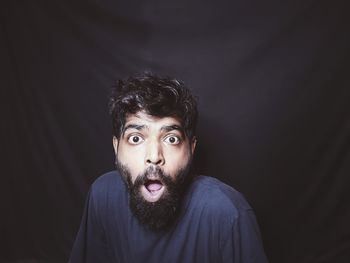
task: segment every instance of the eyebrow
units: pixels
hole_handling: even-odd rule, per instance
[[[184,132],[184,131],[182,127],[178,125],[174,124],[175,125],[165,125],[160,128],[161,131],[165,132],[169,132],[175,130],[179,131],[183,136]],[[128,124],[130,125],[125,126],[122,132],[123,136],[127,130],[130,129],[134,129],[139,130],[139,131],[144,129],[148,129],[148,126],[146,125],[132,124]]]
[[[183,128],[181,126],[177,125],[165,125],[163,126],[162,126],[160,130],[162,131],[169,132],[175,130],[177,130],[183,134]]]
[[[126,131],[126,130],[131,129],[141,130],[147,128],[147,126],[145,125],[134,124],[130,124],[126,126],[125,126],[122,131],[123,136],[124,135]]]

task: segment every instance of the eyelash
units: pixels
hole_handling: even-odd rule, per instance
[[[136,145],[142,142],[143,141],[145,140],[142,138],[142,136],[135,134],[131,134],[133,135],[128,136],[127,141],[131,144]],[[133,142],[132,139],[133,137],[137,137],[141,139],[137,142]]]
[[[176,138],[177,141],[174,143],[172,143],[170,142],[171,145],[176,145],[180,143],[181,141],[180,137],[175,135],[169,135],[165,137],[164,140],[165,141],[169,139],[170,138]]]
[[[175,135],[168,135],[162,140],[166,143],[169,143],[171,145],[177,145],[181,143],[181,138],[179,136]],[[144,141],[144,138],[141,136],[137,134],[132,134],[128,136],[127,139],[128,142],[133,145],[136,145]],[[172,143],[166,141],[170,138],[175,138],[176,142]],[[136,142],[134,142],[132,138],[133,138],[136,137],[140,139]]]

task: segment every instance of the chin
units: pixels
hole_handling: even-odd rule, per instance
[[[176,223],[182,204],[182,200],[187,188],[189,181],[191,177],[187,177],[190,165],[190,162],[183,169],[179,169],[175,176],[167,174],[159,167],[151,167],[138,176],[136,178],[134,182],[132,182],[132,177],[128,168],[129,167],[123,165],[117,160],[117,168],[121,174],[128,188],[130,195],[130,208],[135,217],[138,219],[139,223],[154,231],[161,231],[173,227]]]

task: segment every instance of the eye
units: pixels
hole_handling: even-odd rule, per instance
[[[139,144],[143,141],[145,140],[140,136],[138,135],[130,135],[132,136],[128,137],[128,142],[131,144]]]
[[[178,136],[170,135],[171,136],[167,136],[164,140],[166,143],[170,144],[175,145],[180,143],[180,138]]]

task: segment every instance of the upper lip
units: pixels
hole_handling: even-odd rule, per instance
[[[158,183],[163,185],[162,181],[160,179],[156,178],[153,179],[152,177],[152,179],[148,178],[148,179],[145,183],[145,185],[148,185],[152,183]]]
[[[159,180],[160,182],[160,179],[158,175],[153,173],[148,175],[147,176],[148,181],[149,180],[154,180],[152,181],[156,180]]]

